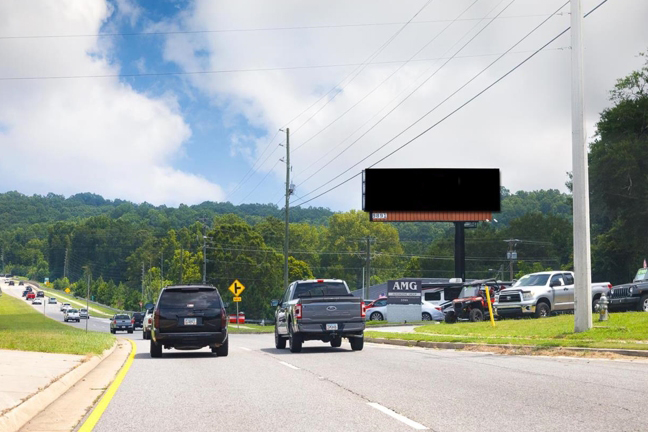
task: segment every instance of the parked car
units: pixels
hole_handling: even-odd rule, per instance
[[[42,305],[43,303],[41,299],[37,297],[33,299],[32,304],[33,305]]]
[[[290,351],[294,353],[301,352],[303,341],[316,340],[330,343],[332,347],[341,347],[342,338],[348,338],[353,351],[363,350],[364,341],[365,317],[365,306],[363,300],[351,294],[345,281],[338,279],[318,279],[316,280],[301,280],[291,283],[285,292],[281,301],[273,300],[272,305],[277,308],[275,314],[275,345],[277,349],[285,349],[287,340],[290,340]]]
[[[132,334],[134,330],[134,319],[127,314],[117,314],[113,316],[113,317],[110,323],[110,331],[113,335],[118,331],[126,331],[130,334]]]
[[[512,287],[501,290],[496,297],[494,307],[498,316],[532,315],[537,318],[550,316],[551,312],[566,312],[574,310],[574,272],[552,271],[534,273],[523,276]],[[592,309],[594,310],[599,299],[603,293],[607,294],[612,286],[609,282],[592,283]]]
[[[637,271],[636,275],[631,283],[615,286],[610,289],[609,296],[609,307],[613,309],[633,309],[640,311],[648,312],[648,268],[642,268]]]
[[[60,310],[61,312],[65,312],[65,310],[71,307],[70,303],[64,303],[60,306]]]
[[[80,318],[79,311],[73,308],[69,308],[65,310],[64,315],[64,322],[74,321],[79,322],[80,322]]]
[[[45,297],[45,293],[42,291],[37,291],[36,296],[39,297],[43,298]]]
[[[83,308],[79,309],[79,317],[82,319],[89,319],[89,314],[87,309],[86,308]]]
[[[150,339],[151,335],[151,330],[153,315],[153,309],[148,309],[144,317],[143,322],[143,339],[147,340]]]
[[[28,300],[32,300],[36,298],[36,294],[33,292],[28,292],[26,296],[27,301]]]
[[[48,304],[57,304],[57,299],[53,297],[50,297],[48,300]]]
[[[243,312],[239,312],[238,319],[238,324],[244,324],[245,322],[245,313]],[[237,323],[237,318],[236,314],[232,314],[230,315],[229,316],[229,322],[232,323]]]
[[[422,321],[443,321],[445,317],[441,306],[433,303],[432,302],[422,301]]]
[[[373,321],[382,321],[386,320],[387,312],[386,313],[387,303],[387,298],[381,298],[374,301],[367,306],[366,307],[366,316],[368,320]]]
[[[491,302],[494,302],[494,297],[495,291],[489,284],[489,280],[483,281],[480,280],[466,283],[458,298],[453,300],[444,310],[445,323],[455,323],[459,320],[468,320],[472,322],[478,322],[490,318],[486,292],[488,288]]]
[[[176,285],[164,287],[155,306],[153,322],[151,329],[150,356],[156,358],[161,357],[163,348],[173,348],[183,350],[189,350],[200,349],[206,346],[210,347],[212,352],[223,357],[228,355],[229,340],[227,327],[228,323],[227,315],[224,304],[218,291],[214,286],[204,285]]]
[[[132,317],[134,321],[134,327],[135,329],[140,328],[144,327],[143,326],[144,313],[140,312],[134,312],[132,316]]]

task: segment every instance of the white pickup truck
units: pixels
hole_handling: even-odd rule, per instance
[[[501,317],[506,316],[533,315],[538,318],[547,316],[556,311],[574,311],[574,272],[560,271],[553,271],[551,272],[542,272],[525,275],[511,287],[501,290],[495,297],[494,309],[496,315]],[[608,282],[592,283],[592,305],[593,309],[603,293],[607,294],[612,285]]]

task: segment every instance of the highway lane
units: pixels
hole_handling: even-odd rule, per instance
[[[95,430],[111,431],[129,428],[144,429],[153,424],[158,431],[190,430],[194,431],[227,430],[301,431],[305,430],[378,431],[415,430],[412,426],[379,410],[384,407],[434,431],[495,431],[510,430],[543,431],[583,430],[594,431],[625,430],[648,430],[648,412],[635,406],[635,401],[644,400],[648,391],[648,361],[639,361],[513,356],[446,350],[435,350],[366,344],[363,352],[352,352],[347,342],[338,350],[318,342],[307,342],[301,354],[274,349],[272,335],[246,335],[231,335],[230,356],[219,359],[206,350],[183,352],[165,349],[163,359],[151,359],[148,353],[148,341],[136,340],[138,354],[130,370]]]
[[[10,286],[4,282],[0,282],[0,286],[5,293],[21,299],[32,306],[37,311],[44,314],[49,317],[58,321],[63,322],[63,314],[60,310],[62,302],[55,304],[47,304],[48,297],[42,299],[45,305],[31,305],[31,301],[26,301],[21,295],[24,290],[24,286]],[[110,332],[110,320],[106,318],[91,317],[87,321],[88,331]],[[140,328],[132,334],[128,334],[124,332],[117,333],[117,335],[123,335],[132,339],[142,338],[142,332]],[[80,322],[67,322],[65,324],[82,329],[86,329],[86,320],[82,318]]]

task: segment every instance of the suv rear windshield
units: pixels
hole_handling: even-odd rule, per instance
[[[344,283],[338,282],[314,282],[310,283],[298,283],[293,296],[294,299],[301,298],[315,297],[334,296],[351,296]]]
[[[208,309],[212,308],[220,309],[221,307],[220,297],[217,290],[213,289],[205,289],[177,290],[166,290],[160,298],[158,306],[160,308],[185,308],[191,304],[194,309]]]
[[[74,309],[68,309],[68,313],[78,313],[78,310]]]

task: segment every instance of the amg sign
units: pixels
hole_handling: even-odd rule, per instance
[[[388,304],[414,304],[421,305],[421,280],[413,280],[388,280],[387,290]]]

